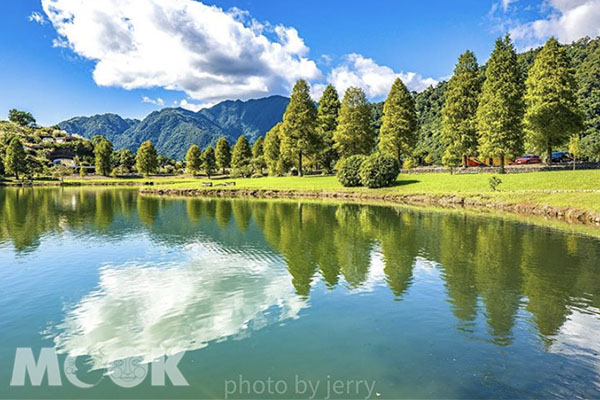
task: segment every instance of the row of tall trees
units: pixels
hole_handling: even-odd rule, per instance
[[[442,162],[450,167],[462,163],[466,168],[468,156],[479,155],[486,158],[498,158],[503,172],[505,157],[515,157],[525,148],[546,154],[547,163],[551,165],[553,148],[565,145],[573,135],[578,135],[583,129],[584,116],[577,99],[577,87],[573,70],[563,47],[553,38],[549,39],[537,56],[525,82],[523,82],[515,50],[509,36],[496,40],[495,48],[485,69],[485,79],[481,82],[477,60],[472,52],[468,51],[461,55],[445,92],[445,101],[442,111],[442,122],[441,139],[446,147]]]

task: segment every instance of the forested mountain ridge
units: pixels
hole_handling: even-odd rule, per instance
[[[289,99],[282,96],[271,96],[265,98],[242,101],[224,101],[212,107],[195,112],[180,108],[167,108],[153,112],[142,120],[124,119],[115,114],[106,114],[89,117],[74,117],[57,125],[68,132],[91,138],[95,135],[103,135],[113,143],[116,149],[128,148],[135,152],[141,143],[150,139],[160,154],[182,160],[188,148],[194,143],[202,147],[215,144],[219,137],[225,137],[233,144],[242,133],[252,142],[265,133],[281,120]]]

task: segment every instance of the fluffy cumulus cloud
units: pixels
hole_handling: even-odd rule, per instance
[[[569,43],[580,38],[587,36],[594,37],[600,35],[600,0],[547,0],[543,3],[546,14],[545,18],[535,20],[524,23],[518,23],[510,30],[511,36],[524,48],[537,46],[543,43],[548,37],[553,36],[563,43]]]
[[[194,100],[214,101],[229,98],[249,98],[275,93],[287,93],[297,79],[317,80],[321,78],[321,73],[315,62],[306,57],[309,50],[295,28],[258,23],[245,12],[235,9],[227,11],[192,0],[115,0],[95,1],[73,0],[42,0],[43,9],[59,35],[54,45],[66,46],[82,57],[95,61],[93,77],[98,85],[122,87],[126,89],[161,87],[171,90],[181,90]]]
[[[159,106],[164,106],[165,103],[163,99],[161,98],[153,99],[147,96],[143,96],[142,98],[142,102]]]
[[[346,56],[344,62],[331,70],[327,77],[328,82],[334,85],[341,94],[349,87],[356,86],[363,88],[367,96],[371,98],[377,98],[387,95],[395,79],[400,78],[410,90],[421,91],[432,85],[436,85],[437,81],[431,78],[424,78],[419,74],[412,72],[396,72],[390,67],[379,65],[371,58],[366,58],[359,54],[351,54]]]
[[[47,22],[46,21],[44,17],[41,13],[37,12],[33,12],[29,15],[28,20],[29,22],[33,22],[43,25]]]

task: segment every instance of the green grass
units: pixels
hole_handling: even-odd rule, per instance
[[[482,198],[488,201],[493,201],[564,207],[600,212],[600,170],[588,170],[584,171],[562,171],[538,172],[497,175],[502,181],[497,192],[491,191],[488,181],[492,174],[467,174],[451,175],[447,173],[401,174],[395,185],[389,188],[371,189],[362,187],[346,188],[340,185],[335,176],[275,177],[236,179],[212,179],[213,184],[236,181],[236,188],[250,189],[342,192],[418,194],[441,195],[455,194],[470,198]],[[129,184],[142,186],[146,182],[152,181],[156,187],[186,189],[203,188],[202,183],[209,180],[187,177],[112,178],[104,178],[88,177],[84,179],[72,177],[64,182],[85,185],[96,185]],[[57,185],[59,182],[39,181],[35,183]],[[553,190],[573,192],[549,193]],[[584,192],[592,189],[599,192]],[[219,186],[213,188],[223,188]]]
[[[393,187],[379,189],[357,188],[344,188],[334,176],[278,177],[272,177],[241,179],[228,179],[224,181],[236,181],[236,188],[292,190],[303,191],[393,193],[412,193],[441,195],[448,194],[459,194],[466,197],[482,197],[494,201],[567,207],[600,212],[600,169],[585,171],[558,171],[525,173],[498,175],[502,181],[498,192],[491,191],[488,181],[492,174],[465,174],[457,175],[430,173],[426,174],[401,174]],[[205,180],[182,180],[175,183],[162,185],[156,182],[160,187],[177,188],[200,188]],[[580,191],[559,193],[535,192],[551,190]],[[598,190],[599,192],[581,192],[585,190]],[[214,185],[221,180],[213,180]]]

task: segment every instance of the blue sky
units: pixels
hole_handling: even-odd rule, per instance
[[[153,110],[168,106],[180,106],[195,109],[226,99],[262,97],[271,94],[287,94],[295,79],[304,78],[310,82],[316,98],[327,83],[333,83],[341,93],[349,86],[360,85],[374,101],[383,98],[395,78],[400,76],[411,89],[420,90],[451,75],[457,56],[467,49],[473,50],[481,63],[487,61],[497,36],[510,32],[521,50],[538,45],[551,35],[566,43],[586,35],[600,35],[600,0],[505,0],[405,1],[305,0],[301,1],[227,0],[199,3],[192,0],[21,0],[4,3],[0,19],[0,114],[4,119],[10,107],[31,111],[42,125],[52,124],[73,116],[112,112],[129,117],[143,117]]]

